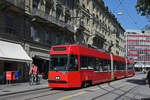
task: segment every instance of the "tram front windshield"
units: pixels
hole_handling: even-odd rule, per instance
[[[78,56],[72,55],[65,54],[61,55],[51,55],[50,58],[50,70],[61,71],[76,71],[78,69],[77,64],[78,66],[77,62],[78,64],[77,57]]]

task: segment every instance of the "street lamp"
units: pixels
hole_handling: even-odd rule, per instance
[[[124,14],[122,12],[118,12],[118,13],[116,14],[120,16]]]

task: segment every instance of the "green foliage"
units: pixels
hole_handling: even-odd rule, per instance
[[[135,8],[136,8],[138,14],[141,14],[141,16],[148,16],[146,17],[150,16],[150,0],[137,0]]]

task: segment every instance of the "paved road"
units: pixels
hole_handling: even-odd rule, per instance
[[[0,100],[142,100],[143,99],[150,100],[145,98],[150,98],[150,87],[149,89],[147,85],[145,85],[145,79],[146,75],[147,74],[139,73],[132,77],[115,81],[108,83],[101,84],[93,86],[87,88],[79,89],[50,89],[52,88],[43,89],[35,91],[31,91],[23,93],[14,94],[12,95],[2,96],[1,95]]]

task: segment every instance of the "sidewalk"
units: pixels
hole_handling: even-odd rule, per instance
[[[31,91],[33,91],[41,89],[48,88],[48,81],[46,80],[42,80],[44,79],[41,80],[39,85],[34,85],[30,86],[29,83],[30,82],[20,83],[11,84],[7,85],[9,84],[1,85],[0,86],[0,96],[8,95],[13,94],[24,92]]]
[[[142,85],[137,87],[133,90],[135,91],[131,91],[135,93],[132,94],[134,94],[134,98],[140,98],[140,100],[150,100],[150,89],[148,85]]]

